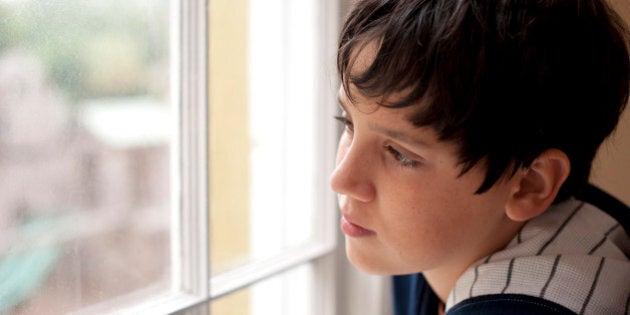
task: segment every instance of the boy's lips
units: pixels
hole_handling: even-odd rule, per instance
[[[376,234],[374,231],[368,229],[356,224],[349,220],[344,216],[342,215],[340,223],[341,230],[348,236],[353,237],[363,237],[370,236]]]

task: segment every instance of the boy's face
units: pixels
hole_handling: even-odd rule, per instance
[[[376,100],[363,97],[355,90],[351,91],[356,103],[349,103],[344,91],[340,89],[340,101],[347,124],[339,143],[336,166],[331,178],[331,186],[337,193],[342,215],[341,227],[346,235],[346,249],[349,260],[357,267],[371,273],[384,274],[402,274],[426,271],[440,267],[455,266],[459,264],[464,268],[504,244],[497,244],[496,233],[513,223],[505,215],[504,208],[509,192],[508,180],[501,180],[487,192],[479,195],[474,194],[484,179],[481,163],[460,177],[461,167],[458,162],[456,145],[438,141],[433,129],[415,127],[405,118],[415,107],[396,109],[376,106]]]
[[[458,148],[455,144],[438,141],[438,136],[431,128],[414,126],[408,119],[422,104],[396,109],[378,106],[379,99],[364,97],[352,84],[349,90],[356,103],[349,102],[342,87],[339,92],[339,100],[347,126],[340,140],[335,169],[331,177],[331,186],[338,194],[339,205],[342,213],[341,227],[346,236],[346,250],[349,260],[357,267],[371,273],[382,274],[402,274],[424,272],[427,277],[431,274],[451,274],[463,271],[474,262],[506,245],[522,224],[509,219],[505,212],[506,201],[518,186],[516,177],[500,179],[492,188],[482,194],[474,194],[485,178],[483,159],[462,176],[462,167],[458,162]],[[368,67],[376,51],[374,43],[369,43],[357,56],[351,73],[360,73]],[[396,94],[385,102],[396,102]]]

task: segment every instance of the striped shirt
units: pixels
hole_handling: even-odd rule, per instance
[[[575,199],[571,199],[553,206],[541,216],[528,221],[506,248],[480,260],[466,271],[457,281],[447,300],[446,310],[464,300],[478,296],[496,294],[521,294],[543,298],[559,304],[579,314],[630,314],[630,239],[621,225],[607,214],[590,204]]]

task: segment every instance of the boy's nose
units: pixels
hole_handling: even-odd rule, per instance
[[[340,147],[339,149],[336,168],[332,173],[330,180],[330,184],[332,189],[339,194],[345,195],[360,202],[369,202],[374,199],[376,192],[374,185],[372,176],[374,172],[370,165],[369,160],[351,147],[345,149]]]

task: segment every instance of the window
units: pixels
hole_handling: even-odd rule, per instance
[[[237,0],[182,1],[172,0],[114,0],[72,1],[0,0],[0,171],[2,175],[0,229],[0,313],[17,314],[68,313],[169,313],[189,309],[224,314],[226,309],[239,314],[334,314],[334,259],[329,254],[335,247],[336,228],[334,198],[326,187],[333,160],[336,139],[331,127],[336,87],[329,83],[337,35],[336,1]]]
[[[171,212],[173,172],[169,171],[175,135],[170,76],[171,68],[169,2],[141,0],[131,2],[119,0],[72,1],[1,0],[0,6],[0,171],[2,175],[0,201],[0,313],[21,314],[64,313],[88,308],[100,304],[109,306],[127,305],[129,300],[137,300],[170,290],[172,284]]]

